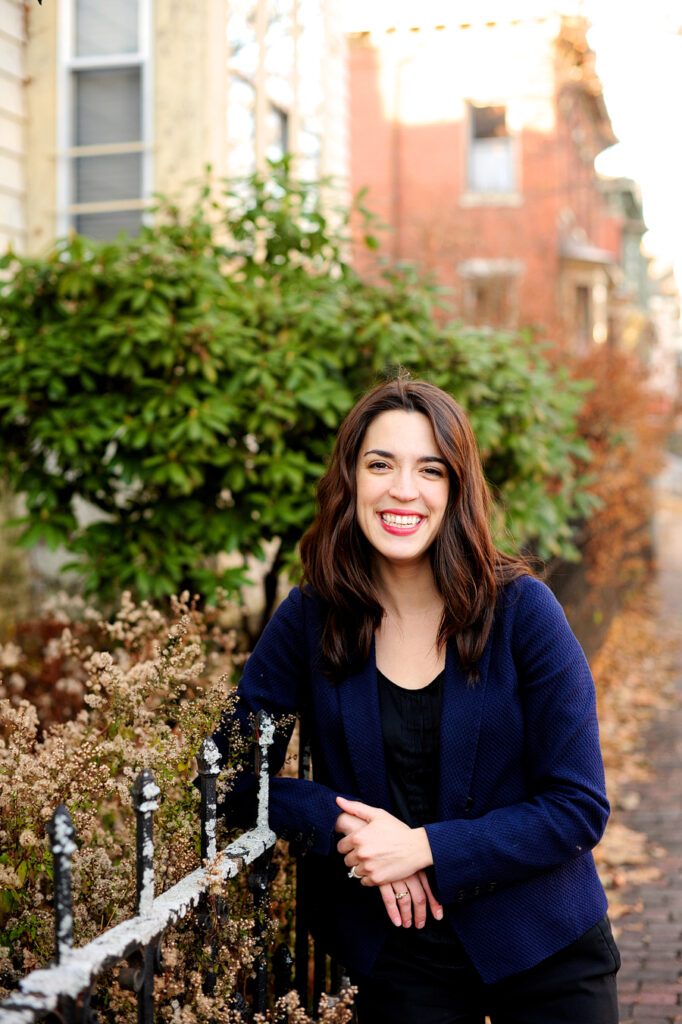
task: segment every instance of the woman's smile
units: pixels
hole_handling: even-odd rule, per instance
[[[388,532],[397,535],[414,533],[419,527],[426,517],[416,514],[406,514],[398,510],[385,510],[378,513],[379,518],[384,528]]]

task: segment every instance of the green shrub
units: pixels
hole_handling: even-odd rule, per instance
[[[314,489],[339,424],[357,396],[397,363],[451,391],[468,410],[476,428],[497,504],[500,536],[509,528],[516,544],[531,547],[541,556],[575,556],[570,521],[587,509],[578,468],[586,450],[575,440],[575,419],[583,389],[549,367],[531,338],[442,326],[441,296],[407,269],[389,271],[376,283],[362,281],[347,263],[346,215],[324,212],[319,185],[292,182],[286,159],[266,176],[217,194],[206,185],[188,215],[165,201],[154,224],[135,238],[100,244],[76,236],[62,240],[46,258],[6,255],[0,262],[0,473],[27,504],[20,543],[62,546],[78,557],[71,565],[84,575],[87,590],[106,603],[125,589],[156,599],[185,588],[209,598],[217,586],[231,588],[243,581],[242,569],[217,572],[215,558],[221,551],[260,556],[264,540],[280,539],[274,564],[266,582],[266,615],[272,602],[279,571],[296,563],[296,543],[314,513]],[[85,518],[77,516],[77,499],[84,499],[94,512]]]

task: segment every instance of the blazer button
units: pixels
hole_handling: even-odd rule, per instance
[[[454,898],[458,901],[462,901],[465,899],[466,893],[464,889],[459,889],[456,893]]]
[[[481,892],[481,888],[480,885],[476,884],[471,890],[471,896],[475,897],[479,896]]]
[[[498,887],[498,883],[494,881],[490,881],[492,882],[489,882],[486,888],[488,893],[492,893],[495,892]]]

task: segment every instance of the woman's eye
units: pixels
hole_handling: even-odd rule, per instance
[[[426,467],[424,471],[426,475],[432,476],[438,478],[442,478],[444,474],[442,470],[436,467]]]
[[[368,468],[373,469],[382,469],[387,468],[387,463],[382,461],[374,461],[370,463]]]

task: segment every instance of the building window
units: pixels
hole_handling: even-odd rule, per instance
[[[325,100],[320,57],[325,45],[325,0],[231,0],[227,29],[230,54],[230,69],[227,130],[229,172],[235,175],[248,175],[256,169],[262,170],[266,159],[277,160],[287,152],[295,152],[298,157],[298,172],[301,177],[317,178],[321,172],[321,126]]]
[[[71,228],[90,237],[108,240],[123,230],[134,235],[141,227],[144,211],[152,191],[151,142],[151,0],[68,0],[61,6],[60,169],[58,185],[59,235]]]
[[[516,277],[492,275],[472,278],[468,283],[467,310],[467,318],[472,324],[502,328],[514,328],[516,324]]]
[[[519,261],[500,258],[496,259],[474,258],[460,263],[458,269],[463,282],[463,314],[467,322],[479,326],[487,326],[505,329],[516,329],[518,325],[519,303],[519,279],[524,270],[523,264]]]
[[[574,300],[574,321],[575,339],[579,350],[584,351],[591,342],[593,334],[591,288],[586,285],[580,284],[575,287]]]
[[[512,193],[516,189],[513,139],[507,126],[507,109],[503,106],[480,106],[469,103],[468,187],[471,192],[494,193]]]

